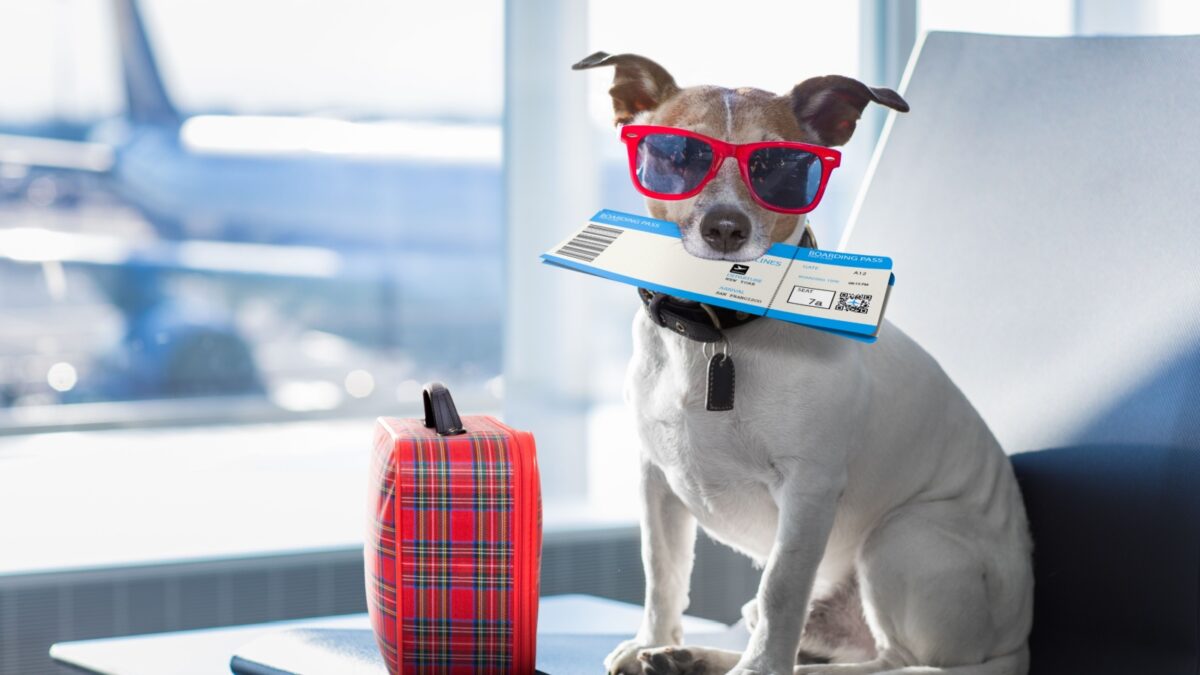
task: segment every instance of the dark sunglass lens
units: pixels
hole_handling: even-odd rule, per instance
[[[698,186],[710,170],[714,157],[712,147],[706,142],[685,136],[669,134],[650,134],[641,139],[637,148],[636,169],[638,180],[645,189],[658,193],[675,195],[690,192]]]
[[[759,149],[751,154],[749,160],[749,175],[752,189],[766,203],[785,209],[799,209],[809,206],[816,198],[822,178],[822,165],[818,156],[809,152],[792,148],[780,147]]]

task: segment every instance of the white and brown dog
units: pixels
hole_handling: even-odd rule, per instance
[[[978,413],[930,356],[896,327],[885,323],[873,345],[778,321],[758,320],[725,332],[729,352],[737,361],[737,406],[729,412],[706,411],[703,345],[665,329],[639,311],[634,323],[634,351],[626,386],[642,445],[642,552],[646,577],[645,618],[636,637],[618,646],[604,662],[609,673],[759,673],[1008,675],[1026,673],[1032,612],[1031,542],[1019,489],[1008,459]],[[642,56],[597,53],[574,68],[616,67],[611,93],[617,122],[671,126],[737,144],[776,139],[834,146],[847,142],[869,101],[906,112],[908,106],[898,94],[837,75],[808,79],[785,94],[710,86],[680,88],[665,69]],[[699,194],[683,200],[647,200],[650,215],[679,224],[687,251],[704,257],[744,261],[760,257],[773,242],[799,243],[806,229],[803,216],[769,211],[755,202],[731,158]],[[742,609],[752,636],[744,653],[683,645],[681,617],[687,605],[697,522],[709,534],[765,566],[757,596]]]

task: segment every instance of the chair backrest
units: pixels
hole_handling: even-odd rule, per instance
[[[842,245],[843,250],[893,256],[897,278],[887,316],[930,351],[975,404],[1009,452],[1079,443],[1130,443],[1200,448],[1200,188],[1200,37],[1106,38],[1037,38],[931,32],[922,45],[903,92],[913,111],[894,116]]]
[[[1137,673],[1196,675],[1200,667],[1200,268],[1196,261],[1200,238],[1200,37],[1134,38],[1029,38],[933,33],[924,42],[903,92],[913,111],[894,118],[841,248],[894,257],[897,279],[888,310],[890,318],[927,348],[971,399],[1010,452],[1068,446],[1013,458],[1029,513],[1035,541],[1035,613],[1031,675]]]

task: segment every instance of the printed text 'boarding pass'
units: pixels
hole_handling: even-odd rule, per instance
[[[586,226],[542,256],[544,262],[684,298],[821,329],[871,341],[878,330],[893,280],[890,258],[802,248],[785,244],[774,244],[760,258],[742,262],[698,258],[685,251],[677,226],[669,222],[603,209]]]

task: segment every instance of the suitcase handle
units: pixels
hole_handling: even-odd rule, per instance
[[[435,428],[437,433],[442,436],[462,434],[466,432],[463,426],[455,405],[448,389],[440,382],[428,382],[423,388],[424,420],[424,426],[428,428]]]

